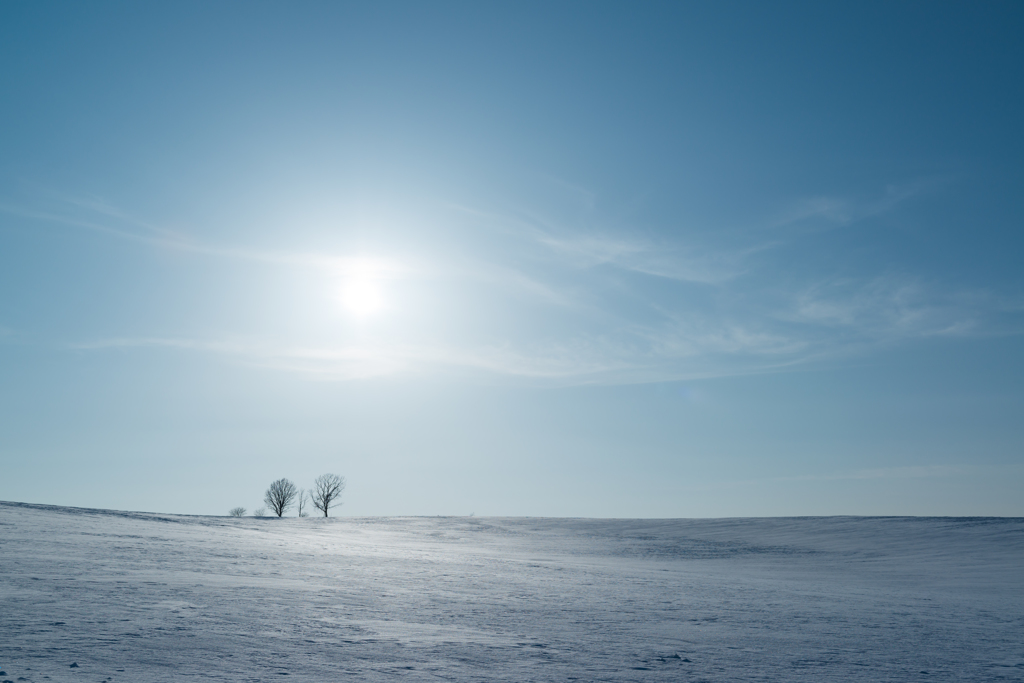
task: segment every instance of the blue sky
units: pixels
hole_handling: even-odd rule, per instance
[[[267,483],[284,475],[305,486],[324,470],[348,476],[344,514],[485,514],[667,517],[814,514],[1024,514],[1024,280],[1021,269],[1024,160],[1024,13],[1019,4],[625,3],[181,3],[7,3],[0,17],[0,499],[218,515],[235,505],[256,508]]]

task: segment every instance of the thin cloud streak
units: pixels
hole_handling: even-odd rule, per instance
[[[878,327],[852,337],[830,325],[802,325],[799,329],[786,331],[710,320],[686,320],[683,316],[663,327],[633,325],[623,327],[617,334],[578,335],[558,343],[536,344],[522,343],[482,344],[470,346],[383,342],[318,346],[298,343],[283,344],[258,340],[133,337],[111,338],[76,344],[71,348],[90,351],[131,348],[164,348],[217,354],[248,365],[299,373],[308,377],[329,380],[344,380],[401,374],[421,374],[447,368],[507,377],[570,384],[625,384],[698,379],[775,372],[865,353],[869,350],[909,339],[942,334],[979,335],[978,324],[936,326],[912,314],[907,322],[890,328]],[[844,324],[855,325],[855,317]]]
[[[459,259],[443,264],[414,263],[362,256],[350,256],[217,246],[199,241],[183,233],[160,228],[138,220],[106,204],[73,200],[65,200],[69,203],[115,218],[121,219],[154,234],[141,233],[112,227],[104,223],[0,203],[0,210],[9,214],[88,230],[104,236],[126,240],[156,248],[235,260],[326,271],[336,276],[363,275],[368,267],[372,268],[374,278],[381,279],[419,277],[429,279],[448,279],[460,277],[522,291],[558,306],[579,305],[566,291],[552,287],[514,267],[494,263]]]
[[[401,372],[425,373],[437,368],[458,368],[483,371],[494,374],[539,379],[554,379],[598,375],[626,367],[618,367],[598,359],[589,361],[576,354],[566,351],[559,355],[522,354],[503,346],[467,348],[383,344],[315,347],[296,345],[275,345],[260,341],[217,340],[147,337],[119,337],[69,345],[70,349],[93,351],[111,349],[164,348],[220,354],[249,365],[300,373],[314,378],[347,380],[392,375]]]
[[[347,257],[296,252],[259,250],[233,247],[221,247],[197,241],[181,233],[162,230],[141,224],[136,227],[159,232],[156,236],[112,227],[102,223],[0,203],[0,211],[13,215],[89,230],[97,233],[162,249],[187,252],[203,255],[271,264],[329,270],[343,275],[366,268],[366,257]],[[373,265],[380,275],[398,275],[406,271],[406,267],[391,262],[379,261]],[[111,211],[109,215],[117,215]]]
[[[841,278],[819,282],[797,293],[790,308],[776,314],[779,319],[829,330],[841,331],[846,335],[883,342],[915,337],[950,336],[979,336],[995,333],[1002,327],[1006,327],[1005,332],[1021,332],[1020,321],[1015,321],[1008,327],[1000,325],[995,319],[1006,313],[1012,314],[1021,310],[1021,303],[1001,300],[985,290],[942,292],[936,285],[928,286],[918,279],[898,276],[879,276],[868,280]]]
[[[788,329],[773,328],[768,321],[755,326],[705,317],[675,315],[668,324],[657,326],[624,323],[614,334],[579,334],[551,343],[510,342],[466,346],[377,340],[366,344],[313,345],[298,343],[274,343],[262,340],[120,337],[75,344],[72,348],[84,350],[135,348],[164,348],[217,354],[248,365],[298,373],[314,379],[345,380],[401,374],[422,374],[444,369],[470,371],[496,376],[568,384],[627,384],[770,373],[854,355],[884,345],[943,332],[946,328],[922,324],[920,316],[908,316],[914,321],[889,328],[882,327],[853,336],[835,327],[831,313],[824,326],[810,321]],[[845,326],[855,326],[858,319],[841,317]],[[959,334],[977,334],[976,330],[965,326]]]
[[[889,185],[882,196],[871,200],[856,201],[836,196],[818,196],[804,198],[793,203],[790,207],[768,223],[768,228],[778,228],[802,226],[815,230],[826,230],[847,227],[868,219],[886,214],[898,208],[901,204],[933,190],[944,181],[936,179],[923,179],[900,185]]]
[[[558,257],[568,266],[579,269],[586,269],[606,265],[627,271],[684,282],[704,284],[722,284],[743,273],[742,259],[764,247],[756,247],[732,252],[707,250],[703,253],[693,247],[686,249],[675,245],[658,244],[640,239],[633,235],[571,231],[534,212],[523,211],[525,218],[489,212],[457,204],[449,204],[451,208],[480,219],[490,229],[544,247],[548,253]]]
[[[849,356],[909,340],[940,336],[979,336],[995,332],[1020,333],[1021,302],[1001,300],[984,291],[945,291],[939,285],[896,274],[829,279],[763,292],[738,276],[754,266],[744,261],[764,245],[679,260],[675,252],[633,238],[575,234],[557,237],[544,220],[530,221],[457,207],[502,232],[542,250],[456,255],[442,253],[432,261],[404,262],[360,257],[216,247],[149,225],[100,202],[79,202],[74,205],[135,225],[135,232],[88,220],[0,205],[0,210],[89,230],[159,248],[284,266],[321,269],[342,277],[371,269],[375,278],[405,279],[427,287],[434,280],[471,288],[501,316],[508,293],[527,293],[530,305],[552,307],[559,321],[556,328],[534,322],[474,344],[418,343],[416,330],[406,330],[369,342],[332,345],[230,338],[211,340],[138,336],[109,338],[75,345],[76,349],[161,348],[217,354],[245,364],[300,373],[310,377],[339,380],[433,371],[443,368],[552,382],[622,384],[773,372]],[[603,265],[666,279],[676,289],[645,289],[645,283],[619,283],[596,267]],[[631,304],[613,303],[608,296],[631,295]],[[836,211],[834,204],[821,204],[814,211]],[[587,280],[580,280],[579,270],[587,270]]]

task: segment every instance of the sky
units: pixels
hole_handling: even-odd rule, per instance
[[[259,508],[266,485],[283,476],[306,488],[324,471],[347,477],[341,515],[488,515],[646,517],[817,515],[1024,515],[1024,163],[1024,7],[1018,3],[861,2],[857,3],[390,3],[35,3],[0,4],[0,500],[196,514]]]

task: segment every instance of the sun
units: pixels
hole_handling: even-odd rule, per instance
[[[342,285],[339,295],[340,302],[347,311],[358,317],[368,316],[381,310],[384,306],[384,297],[380,285],[371,278],[363,276],[357,276],[348,280]]]
[[[340,274],[340,282],[336,291],[339,303],[349,314],[357,318],[363,318],[378,313],[384,309],[387,303],[383,286],[391,271],[388,264],[377,259],[361,257],[349,260]]]

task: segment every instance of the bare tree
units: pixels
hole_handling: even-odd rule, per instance
[[[298,496],[297,502],[298,514],[299,517],[308,517],[308,512],[305,511],[306,504],[308,501],[308,497],[306,489],[300,489]]]
[[[310,493],[311,501],[315,508],[323,512],[326,518],[328,515],[328,511],[331,505],[340,504],[339,500],[345,487],[345,477],[328,473],[315,478],[314,487]]]
[[[264,517],[266,513],[266,508],[262,507],[255,510],[254,509],[253,516],[256,517]]]
[[[264,501],[278,517],[282,517],[284,512],[292,506],[297,495],[297,491],[295,485],[289,479],[283,478],[271,483],[265,494]]]
[[[236,507],[229,510],[229,515],[233,517],[243,517],[247,512],[246,508],[242,507]]]

